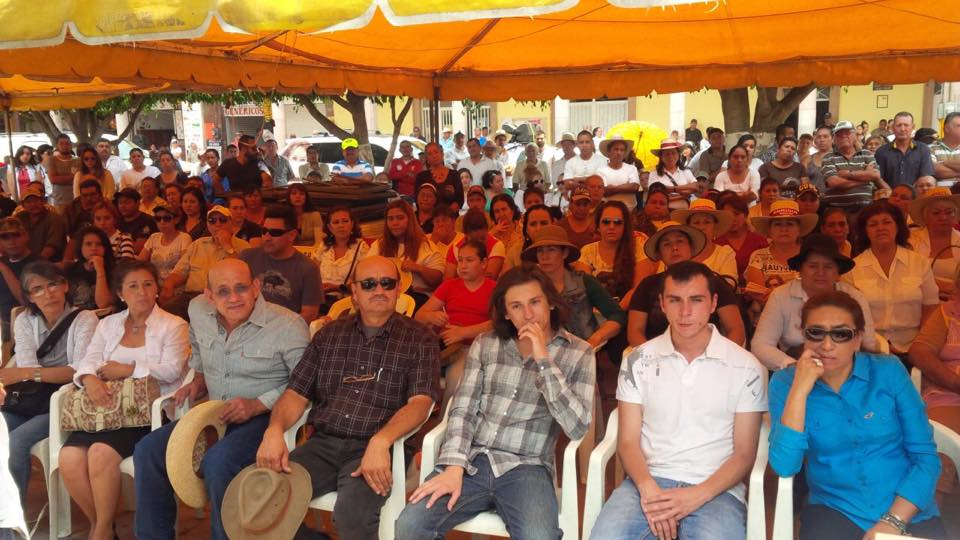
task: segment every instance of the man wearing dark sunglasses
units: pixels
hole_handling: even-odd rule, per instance
[[[257,465],[279,472],[288,470],[288,459],[302,465],[310,474],[314,497],[337,490],[337,503],[333,512],[339,538],[346,540],[367,540],[379,537],[379,512],[393,486],[390,452],[393,443],[425,421],[439,395],[439,350],[437,338],[428,327],[396,312],[399,272],[395,262],[380,256],[370,256],[357,263],[352,298],[358,312],[328,323],[316,334],[291,377],[289,385],[274,408],[257,455]],[[307,442],[288,454],[283,435],[313,401],[312,419],[316,432]],[[314,538],[320,536],[303,525],[295,538]]]
[[[228,258],[236,258],[244,250],[250,247],[248,242],[233,236],[230,211],[219,205],[214,205],[207,213],[207,225],[210,236],[202,237],[191,243],[163,284],[158,301],[166,311],[188,319],[187,308],[191,300],[202,292],[207,284],[207,274],[215,262]],[[184,291],[177,293],[177,289],[182,286]]]
[[[767,410],[766,368],[751,354],[722,335],[709,321],[718,304],[717,282],[708,266],[692,261],[683,261],[667,268],[659,300],[670,326],[666,332],[637,347],[622,363],[617,392],[620,418],[619,453],[628,477],[603,506],[592,532],[592,538],[679,538],[739,538],[746,538],[745,490],[742,481],[754,464],[763,413]]]
[[[308,324],[317,318],[321,296],[319,268],[293,246],[297,236],[296,217],[292,208],[288,206],[272,206],[267,208],[262,235],[262,244],[258,247],[247,249],[239,257],[249,265],[253,274],[261,281],[262,293],[267,301],[279,304],[301,315]]]

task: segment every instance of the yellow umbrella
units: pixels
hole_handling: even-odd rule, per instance
[[[650,151],[660,147],[660,142],[669,135],[654,123],[643,121],[628,121],[616,124],[607,131],[606,138],[611,138],[618,136],[634,141],[634,151],[636,155],[643,163],[643,169],[652,170],[657,163]]]

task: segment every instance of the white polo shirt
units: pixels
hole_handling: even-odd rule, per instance
[[[585,160],[578,155],[567,160],[564,166],[563,179],[568,180],[576,178],[585,178],[597,173],[600,168],[606,166],[608,162],[607,158],[597,152],[595,152],[590,158]]]
[[[640,182],[638,169],[634,165],[627,163],[623,163],[619,169],[612,169],[609,165],[605,165],[598,169],[597,173],[603,178],[605,186],[609,187],[625,185],[630,183],[635,184],[640,188]],[[624,203],[630,211],[636,207],[637,202],[635,193],[622,193],[604,197],[608,200],[616,200]]]
[[[617,397],[619,401],[643,405],[643,424],[641,430],[641,446],[651,475],[697,485],[706,480],[734,453],[733,431],[735,413],[764,412],[768,410],[766,370],[752,354],[724,337],[710,324],[712,335],[704,354],[690,362],[674,349],[669,330],[635,349],[622,364],[619,379]],[[745,503],[745,486],[741,482],[727,491]]]

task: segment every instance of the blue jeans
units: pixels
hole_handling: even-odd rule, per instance
[[[139,540],[162,539],[174,539],[177,519],[177,501],[167,475],[166,462],[167,445],[176,422],[171,422],[146,436],[137,443],[134,453],[135,474],[136,508],[134,523],[135,535]],[[233,424],[228,426],[225,437],[210,448],[204,457],[200,466],[211,507],[211,540],[228,540],[220,518],[221,504],[230,481],[245,467],[255,462],[256,454],[269,420],[269,414],[262,414],[243,424]]]
[[[561,536],[558,520],[558,506],[553,479],[548,469],[542,466],[522,465],[514,468],[499,477],[495,477],[486,455],[482,454],[474,459],[473,464],[478,470],[473,476],[464,474],[461,495],[451,512],[447,510],[449,496],[440,497],[430,509],[426,508],[428,497],[404,509],[396,524],[396,540],[431,540],[442,538],[444,534],[458,525],[485,511],[495,510],[504,522],[511,538],[527,540],[558,540]],[[431,478],[441,471],[437,470],[431,474]]]
[[[678,540],[717,539],[733,540],[746,538],[746,506],[730,493],[724,492],[682,519],[678,525]],[[591,539],[614,540],[651,540],[655,539],[642,510],[639,491],[633,481],[628,477],[612,494],[608,501],[604,504],[591,534]],[[692,484],[667,479],[653,477],[661,489],[688,487]]]
[[[30,451],[33,445],[49,436],[49,414],[43,414],[32,416],[28,416],[7,412],[2,412],[9,431],[9,446],[10,452],[9,467],[14,480],[19,490],[21,506],[25,506],[25,499],[31,472],[31,458]]]

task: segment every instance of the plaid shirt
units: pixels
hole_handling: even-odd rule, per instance
[[[549,361],[539,361],[521,358],[516,339],[502,340],[492,332],[485,333],[475,339],[470,349],[463,378],[451,403],[445,439],[437,464],[463,466],[469,475],[477,472],[471,461],[482,452],[487,455],[494,474],[498,477],[520,465],[542,465],[553,471],[555,443],[560,428],[572,439],[583,437],[591,421],[595,380],[595,353],[588,343],[561,328],[547,345]]]
[[[289,388],[314,402],[311,421],[317,430],[335,437],[365,440],[376,434],[409,399],[417,395],[426,395],[436,401],[439,397],[439,341],[427,327],[399,314],[394,314],[380,329],[376,336],[368,338],[364,334],[360,317],[355,314],[330,322],[316,334],[290,378]]]

